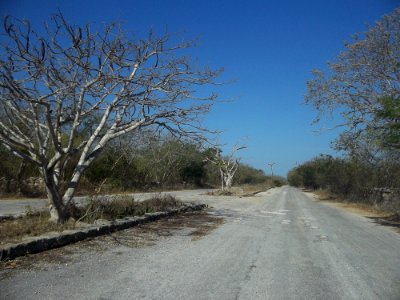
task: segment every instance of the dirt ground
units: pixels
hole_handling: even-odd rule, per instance
[[[193,241],[200,240],[223,223],[223,218],[209,214],[205,211],[200,212],[192,212],[174,216],[156,221],[136,226],[125,230],[119,231],[106,235],[86,240],[60,248],[50,250],[35,254],[23,256],[10,261],[4,261],[0,262],[0,269],[34,269],[47,263],[67,264],[74,261],[74,258],[78,258],[81,250],[89,250],[97,252],[105,251],[116,245],[121,245],[132,248],[151,246],[160,240],[170,237],[180,231],[184,231],[184,234],[190,236]]]
[[[396,216],[391,213],[381,210],[371,205],[360,203],[349,202],[344,199],[337,198],[337,197],[324,191],[302,191],[316,201],[323,203],[330,206],[340,208],[345,210],[351,213],[366,217],[373,220],[375,222],[382,225],[393,227],[396,231],[400,233],[400,221],[399,216]]]

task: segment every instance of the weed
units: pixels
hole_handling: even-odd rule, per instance
[[[74,228],[74,222],[70,221],[64,224],[56,224],[52,222],[48,222],[50,216],[48,212],[40,211],[42,212],[38,212],[27,214],[26,216],[10,220],[4,220],[0,221],[0,244],[10,243],[19,241],[25,236],[37,236],[47,232],[54,231],[61,231]]]
[[[270,185],[266,183],[262,183],[258,184],[245,184],[233,187],[229,190],[215,190],[207,193],[208,195],[219,196],[228,196],[247,197],[253,196],[256,194],[260,192],[266,191],[271,188],[271,185]]]
[[[35,211],[27,207],[26,216],[10,220],[4,220],[0,221],[0,244],[17,242],[23,239],[24,236],[37,236],[52,231],[61,231],[75,228],[77,222],[93,223],[99,219],[112,220],[129,216],[139,216],[148,213],[160,211],[166,211],[184,206],[184,203],[169,195],[161,195],[161,194],[148,200],[138,202],[131,196],[124,195],[115,197],[110,200],[106,200],[92,197],[86,205],[80,207],[74,206],[71,211],[73,218],[64,224],[57,224],[48,221],[50,216],[49,211]]]
[[[161,195],[161,194],[144,201],[137,201],[131,196],[123,195],[117,196],[110,200],[93,197],[89,200],[88,204],[78,209],[77,213],[74,217],[80,221],[88,223],[93,223],[95,220],[100,219],[112,220],[129,216],[139,216],[148,213],[160,211],[166,211],[183,206],[183,203],[170,195]]]

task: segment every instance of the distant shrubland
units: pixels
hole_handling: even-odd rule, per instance
[[[100,155],[87,170],[80,183],[78,189],[78,193],[137,191],[202,187],[220,187],[220,174],[217,166],[209,163],[206,159],[209,151],[190,141],[183,141],[170,137],[159,138],[155,136],[144,141],[135,138],[120,140],[107,146]],[[2,181],[1,190],[2,194],[17,194],[29,196],[45,195],[44,186],[34,187],[26,183],[32,178],[40,178],[36,167],[14,156],[0,146],[0,177]],[[267,182],[273,186],[273,181],[263,171],[241,163],[234,179],[234,184],[258,184]],[[76,158],[71,159],[65,170],[63,176],[68,177],[73,170]],[[282,184],[285,180],[275,177],[276,184]],[[132,143],[141,143],[140,147],[132,147]]]
[[[372,204],[393,211],[400,212],[400,160],[383,159],[373,164],[356,158],[337,158],[327,155],[321,155],[311,160],[304,163],[291,170],[288,174],[288,180],[290,185],[312,189],[324,189],[350,201],[366,203]]]

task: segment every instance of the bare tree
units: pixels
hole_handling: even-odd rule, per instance
[[[246,146],[233,146],[229,155],[225,156],[221,155],[222,151],[218,148],[213,148],[211,152],[213,153],[207,157],[206,161],[210,162],[218,167],[220,172],[221,184],[221,191],[228,191],[232,188],[233,180],[239,165],[241,158],[235,158],[237,151],[241,150],[246,148]]]
[[[380,116],[385,106],[385,99],[391,99],[395,102],[399,102],[400,88],[400,7],[393,12],[385,16],[363,34],[355,35],[352,42],[345,44],[345,50],[339,54],[335,61],[329,63],[329,71],[323,72],[317,70],[313,71],[315,78],[307,83],[308,91],[305,99],[307,103],[312,104],[318,111],[317,121],[325,114],[340,113],[344,120],[340,125],[345,126],[344,137],[339,140],[338,148],[352,149],[357,148],[366,143],[364,139],[367,134],[370,141],[374,139],[376,145],[382,144],[382,135],[387,127],[388,120]]]
[[[89,25],[82,27],[69,24],[61,13],[56,13],[45,27],[43,35],[32,29],[29,22],[6,17],[4,23],[3,43],[0,58],[0,142],[16,155],[37,165],[45,181],[47,194],[51,204],[51,221],[63,222],[69,218],[69,208],[73,203],[73,197],[82,174],[110,141],[125,134],[149,126],[166,129],[176,135],[200,135],[203,129],[199,117],[208,111],[217,98],[215,94],[200,96],[194,87],[213,84],[220,71],[195,68],[183,54],[184,49],[194,46],[194,42],[181,42],[173,43],[168,35],[159,37],[152,33],[145,39],[138,40],[130,39],[118,24],[106,25],[102,31],[94,32]],[[66,178],[67,186],[63,190],[60,184],[65,166],[73,155],[79,155],[79,159],[70,178]]]

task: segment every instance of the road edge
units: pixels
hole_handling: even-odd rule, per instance
[[[18,243],[5,245],[5,247],[0,247],[0,261],[10,260],[17,257],[40,252],[68,245],[91,237],[95,237],[126,229],[142,224],[147,223],[178,214],[193,211],[199,211],[204,209],[208,206],[205,204],[192,204],[181,208],[168,211],[148,213],[143,216],[128,217],[121,219],[117,219],[106,224],[100,225],[91,225],[84,228],[72,230],[65,230],[61,232],[51,232],[37,237],[33,237],[29,240]]]

